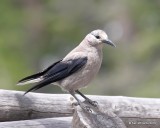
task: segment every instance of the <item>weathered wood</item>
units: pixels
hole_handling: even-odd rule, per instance
[[[19,121],[5,122],[1,122],[0,124],[0,128],[71,128],[71,125],[72,117],[60,117],[56,118],[52,118],[38,119],[31,120]]]
[[[94,107],[88,104],[84,103],[82,104],[89,106],[91,108],[91,112],[89,111],[87,111],[83,109],[79,106],[76,107],[76,110],[73,116],[72,125],[73,128],[126,128],[126,127],[122,120],[115,114],[110,110],[109,111],[105,111],[103,110],[99,107]]]
[[[87,117],[80,107],[79,106],[76,110],[72,104],[73,103],[73,99],[70,95],[66,94],[42,94],[30,93],[25,96],[22,96],[24,92],[14,91],[0,90],[0,121],[7,121],[18,120],[31,119],[44,118],[55,117],[59,117],[72,116],[75,110],[74,118],[73,119],[73,123],[74,125],[74,121],[79,118],[79,121],[82,121],[82,117]],[[136,126],[136,128],[159,128],[160,126],[160,99],[146,98],[136,98],[117,96],[87,96],[93,100],[97,101],[99,105],[99,110],[96,110],[97,114],[99,113],[104,116],[105,117],[101,119],[107,120],[105,119],[107,112],[112,113],[111,115],[115,115],[123,120],[127,128],[132,128]],[[93,117],[90,115],[95,115],[93,114],[89,115],[87,116],[89,117]],[[78,117],[78,118],[75,115],[76,113]],[[103,117],[103,116],[100,116],[100,118]],[[115,119],[114,117],[113,120]]]
[[[0,121],[14,121],[18,120],[35,119],[44,118],[57,117],[61,117],[72,116],[73,112],[73,108],[70,102],[70,95],[56,95],[46,94],[30,93],[26,94],[28,95],[23,96],[24,92],[15,91],[1,90],[0,91]]]

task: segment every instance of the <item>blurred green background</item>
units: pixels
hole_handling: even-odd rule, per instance
[[[27,90],[31,85],[21,87],[16,85],[17,81],[22,78],[33,73],[40,71],[53,62],[63,57],[83,39],[86,34],[95,29],[103,29],[108,33],[109,37],[118,47],[114,48],[108,46],[104,48],[104,58],[101,70],[98,75],[88,88],[81,90],[87,94],[104,95],[118,95],[140,97],[160,97],[160,0],[82,0],[33,0],[1,0],[0,3],[0,89]],[[59,87],[48,86],[38,91],[40,92],[51,93],[63,93]]]

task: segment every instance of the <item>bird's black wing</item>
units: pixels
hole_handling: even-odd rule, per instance
[[[71,75],[82,68],[87,62],[87,57],[82,57],[84,58],[73,59],[66,61],[61,61],[52,67],[48,70],[47,71],[43,76],[43,80],[27,91],[25,94],[31,91],[34,91],[45,86],[49,84],[63,79]]]

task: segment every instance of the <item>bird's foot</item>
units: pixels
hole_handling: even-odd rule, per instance
[[[81,102],[80,106],[82,109],[88,112],[92,113],[92,109],[88,106],[82,103]]]
[[[90,107],[86,105],[85,104],[85,103],[80,102],[76,102],[72,104],[76,106],[78,105],[84,110],[89,112],[92,113],[92,111]]]
[[[85,100],[90,104],[95,107],[98,107],[98,102],[97,101],[93,101],[89,99]]]

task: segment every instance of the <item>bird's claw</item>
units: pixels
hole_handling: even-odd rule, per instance
[[[88,106],[83,105],[82,108],[87,111],[91,113],[92,113],[92,111],[90,107]]]
[[[90,103],[92,106],[97,107],[98,107],[98,102],[97,101],[93,101],[89,99],[88,101],[87,99],[88,103]]]
[[[90,107],[89,106],[85,106],[85,110],[87,110],[87,111],[92,113],[92,111]]]
[[[78,103],[82,109],[87,111],[91,113],[92,113],[92,112],[91,108],[83,103]]]
[[[94,107],[98,107],[98,102],[96,101],[92,101],[90,104],[94,106]]]

